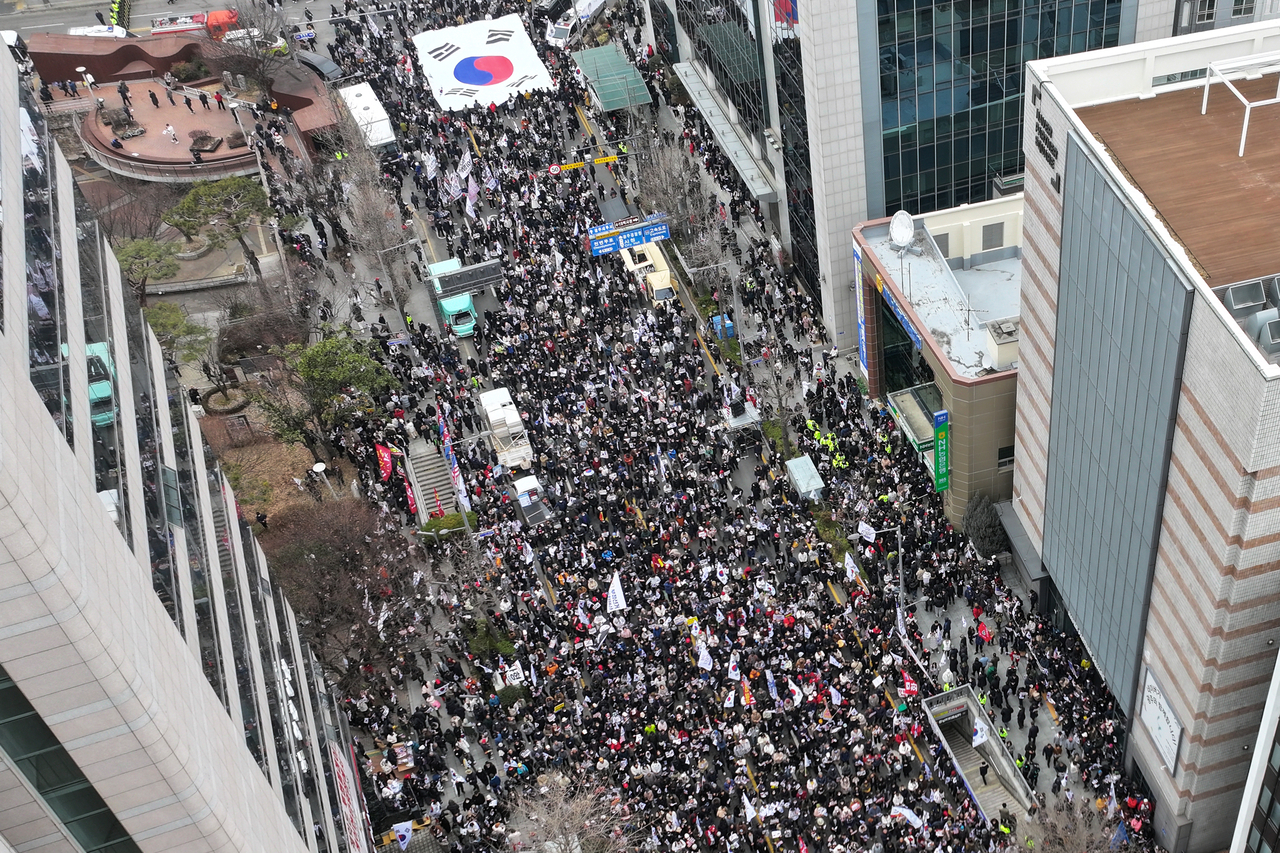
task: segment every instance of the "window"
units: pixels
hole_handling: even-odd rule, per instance
[[[140,853],[137,846],[58,740],[4,670],[0,667],[0,745],[51,811],[87,853]]]
[[[982,231],[982,245],[983,251],[991,250],[1001,248],[1004,244],[1003,234],[1004,228],[1004,222],[999,222],[990,224],[984,225]]]
[[[1253,15],[1255,11],[1255,4],[1254,0],[1233,0],[1232,18],[1248,17]]]
[[[1196,23],[1200,24],[1213,22],[1216,15],[1216,0],[1197,0],[1196,13]]]
[[[166,517],[169,523],[179,527],[183,526],[182,504],[177,479],[177,470],[162,465],[161,474]]]
[[[998,448],[997,461],[998,459],[997,469],[1002,471],[1012,469],[1014,462],[1014,453],[1015,449],[1014,445]]]

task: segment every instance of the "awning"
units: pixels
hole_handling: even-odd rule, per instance
[[[942,409],[942,397],[933,382],[921,385],[888,394],[886,399],[894,420],[917,451],[922,453],[932,449],[934,440],[933,413]]]
[[[704,119],[710,127],[717,142],[728,157],[753,196],[762,202],[775,202],[779,199],[777,191],[765,173],[766,169],[760,165],[743,141],[692,63],[683,62],[674,64],[674,70]]]
[[[1047,574],[1040,556],[1036,551],[1031,539],[1016,512],[1011,501],[1005,501],[993,504],[1009,539],[1012,557],[1025,582],[1030,583],[1040,580]]]
[[[821,495],[825,484],[818,472],[812,460],[807,454],[794,459],[789,460],[785,463],[790,481],[800,495],[806,499],[817,500]]]
[[[618,44],[612,42],[607,46],[575,52],[572,57],[586,78],[596,97],[596,102],[604,112],[651,104],[652,97],[639,72],[626,58]]]

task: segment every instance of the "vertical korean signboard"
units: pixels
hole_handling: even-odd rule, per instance
[[[950,438],[949,413],[946,409],[933,413],[934,437],[934,478],[935,490],[940,493],[949,488]]]
[[[868,376],[868,367],[866,333],[866,320],[863,301],[864,297],[864,288],[862,276],[862,259],[855,243],[853,250],[854,263],[853,267],[858,329],[858,355],[859,365],[864,376]]]

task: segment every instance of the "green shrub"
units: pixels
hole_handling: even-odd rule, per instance
[[[433,539],[438,535],[450,536],[464,530],[463,522],[461,514],[456,512],[446,514],[442,516],[430,518],[420,529],[424,536]],[[473,531],[477,528],[478,515],[474,512],[468,512],[468,521]]]
[[[989,557],[1009,550],[1010,545],[1007,534],[993,505],[985,494],[979,494],[968,502],[961,524],[965,534],[969,537],[978,553],[984,557]]]
[[[469,638],[468,646],[472,653],[484,659],[492,659],[500,655],[508,659],[514,657],[516,650],[514,644],[508,635],[504,634],[491,626],[486,618],[481,618],[476,620],[474,629]]]
[[[206,78],[210,76],[210,71],[201,58],[195,57],[190,61],[177,63],[171,67],[171,72],[180,82],[187,83]]]

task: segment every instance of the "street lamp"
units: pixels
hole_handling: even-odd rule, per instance
[[[327,477],[326,472],[326,464],[323,462],[317,462],[312,467],[312,471],[324,482],[335,501],[339,498]]]

